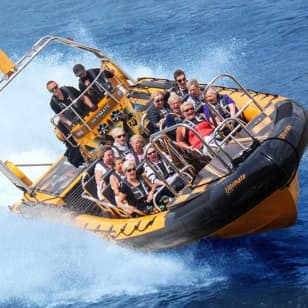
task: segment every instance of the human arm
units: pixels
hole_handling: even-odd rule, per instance
[[[97,105],[96,107],[91,100],[87,95],[83,95],[83,97],[82,97],[85,104],[92,110],[96,110],[97,109]]]
[[[188,150],[192,151],[193,150],[193,146],[190,145],[185,142],[185,138],[186,128],[184,127],[178,127],[176,131],[176,140],[177,144],[181,149]]]
[[[133,196],[131,189],[127,185],[125,182],[121,182],[120,186],[119,187],[119,196],[117,205],[124,210],[129,213],[139,212],[136,207],[129,204],[128,200],[130,200]]]
[[[147,177],[148,176],[143,176],[144,179],[147,185],[150,189],[150,190],[147,197],[146,202],[148,203],[152,201],[153,199],[154,194],[156,189],[156,185],[151,182]]]
[[[145,176],[150,183],[155,185],[158,186],[164,185],[164,182],[160,181],[162,180],[157,179],[155,172],[150,167],[146,162],[144,165],[144,168]]]
[[[230,113],[230,117],[233,118],[234,118],[234,117],[236,113],[237,112],[236,107],[234,103],[232,103],[228,105],[229,107]]]
[[[58,115],[61,122],[67,126],[70,127],[72,126],[72,122],[68,119],[65,117],[64,113],[61,113],[64,107],[62,108],[60,103],[54,95],[51,99],[50,104],[51,109],[55,112],[54,113]]]
[[[159,110],[153,106],[149,109],[148,114],[148,118],[151,124],[155,129],[156,131],[159,130],[161,123],[160,124],[161,116]]]
[[[104,172],[104,170],[100,163],[97,163],[94,170],[94,175],[97,186],[99,186],[101,184],[101,180],[103,176]]]
[[[117,205],[118,205],[119,195],[120,194],[119,187],[119,182],[115,175],[113,174],[112,174],[109,179],[110,184],[115,196],[115,200]]]

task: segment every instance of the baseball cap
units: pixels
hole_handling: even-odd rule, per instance
[[[76,77],[78,77],[85,71],[85,67],[81,64],[76,64],[75,66],[74,64],[73,71]]]

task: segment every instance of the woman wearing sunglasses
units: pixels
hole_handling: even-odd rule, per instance
[[[125,161],[122,166],[125,175],[125,179],[121,183],[119,189],[119,193],[118,206],[122,208],[127,212],[132,214],[137,211],[140,211],[144,213],[149,213],[149,208],[153,208],[153,197],[156,187],[148,179],[141,177],[137,177],[136,170],[136,165],[134,161]]]
[[[149,109],[147,113],[148,113],[148,117],[150,124],[150,129],[152,133],[159,131],[161,127],[165,124],[165,117],[168,112],[169,112],[168,105],[165,101],[164,94],[164,93],[160,91],[155,91],[157,92],[152,93],[151,97],[152,105]]]

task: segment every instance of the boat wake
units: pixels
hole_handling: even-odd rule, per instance
[[[131,296],[155,293],[167,288],[176,286],[184,288],[189,288],[193,286],[206,287],[212,284],[227,279],[222,275],[215,273],[205,260],[195,263],[197,248],[181,253],[176,251],[159,254],[141,254],[117,247],[81,230],[61,225],[17,217],[1,208],[0,213],[0,239],[4,253],[0,257],[0,270],[3,282],[0,286],[0,304],[12,302],[12,298],[19,303],[24,302],[29,304],[46,305],[51,302],[59,304],[63,303],[67,304],[71,301],[76,303],[76,297],[81,301],[94,302],[102,297],[127,294]]]

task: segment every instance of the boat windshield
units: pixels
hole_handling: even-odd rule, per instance
[[[83,168],[76,168],[67,161],[66,157],[63,157],[58,163],[58,164],[53,167],[39,182],[36,186],[36,190],[41,192],[50,194],[55,195],[60,195],[76,178],[83,170]]]

